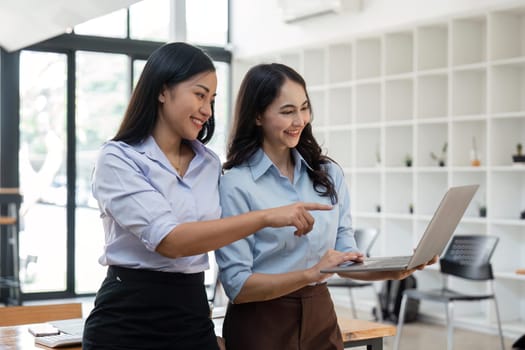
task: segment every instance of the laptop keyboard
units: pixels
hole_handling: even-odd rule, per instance
[[[393,257],[375,257],[367,258],[364,263],[365,266],[374,266],[378,265],[386,267],[393,267],[407,265],[411,257],[412,256],[397,256]]]

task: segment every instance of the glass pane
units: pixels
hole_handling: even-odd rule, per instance
[[[225,161],[226,157],[225,153],[226,149],[227,139],[229,127],[229,91],[230,93],[229,72],[230,68],[229,64],[221,62],[215,62],[218,82],[217,89],[217,93],[215,101],[215,130],[214,135],[208,145],[211,149],[218,154],[222,161]]]
[[[130,6],[130,37],[134,39],[149,40],[167,42],[169,37],[170,15],[170,0],[145,0]]]
[[[146,60],[134,60],[133,63],[133,87],[135,87],[138,81],[146,63]]]
[[[20,187],[24,197],[21,211],[20,258],[20,275],[23,293],[51,291],[62,291],[66,289],[67,217],[66,213],[67,191],[66,168],[66,65],[67,59],[63,54],[22,51],[20,58],[20,158],[19,168]]]
[[[209,45],[224,46],[227,42],[228,18],[228,0],[192,0],[186,2],[187,40],[193,43],[205,45]]]
[[[105,268],[98,264],[98,259],[101,255],[104,243],[104,233],[97,204],[91,193],[91,175],[99,148],[106,141],[114,136],[124,113],[128,98],[129,84],[128,73],[129,69],[128,58],[124,55],[77,52],[77,87],[76,94],[77,114],[76,121],[77,145],[76,232],[75,250],[76,262],[76,293],[96,292],[105,274]]]
[[[127,9],[122,9],[88,21],[74,27],[74,31],[76,34],[122,38],[127,37]]]

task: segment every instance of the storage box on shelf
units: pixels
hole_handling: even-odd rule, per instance
[[[516,1],[516,6],[496,8],[396,29],[391,31],[344,39],[277,54],[282,62],[291,65],[304,75],[307,82],[314,112],[314,133],[324,149],[341,164],[347,176],[355,227],[376,226],[382,230],[373,255],[409,254],[449,186],[478,183],[480,187],[456,233],[481,233],[498,235],[500,242],[492,261],[497,276],[496,285],[504,322],[504,332],[513,337],[525,327],[525,277],[514,272],[519,268],[525,268],[525,220],[520,219],[521,212],[525,210],[525,164],[513,164],[512,157],[517,151],[517,143],[525,144],[525,5]],[[494,311],[489,308],[460,310],[458,323],[480,329],[494,328]],[[439,284],[439,274],[436,268],[418,272],[421,281]],[[427,315],[437,312],[440,319],[445,319],[442,308],[434,309],[427,303],[420,310]],[[479,215],[481,206],[486,206],[485,218]],[[406,166],[407,155],[413,160],[410,168]],[[473,153],[479,162],[473,162]]]

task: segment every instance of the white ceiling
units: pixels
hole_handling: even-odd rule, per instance
[[[8,51],[14,51],[61,34],[65,33],[67,29],[86,21],[128,6],[140,0],[0,0],[0,46]]]

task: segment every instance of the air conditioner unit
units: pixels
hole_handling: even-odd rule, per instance
[[[360,10],[361,6],[361,0],[279,0],[279,4],[283,12],[283,18],[286,23],[291,23],[327,14],[336,14],[348,9],[351,10]]]

